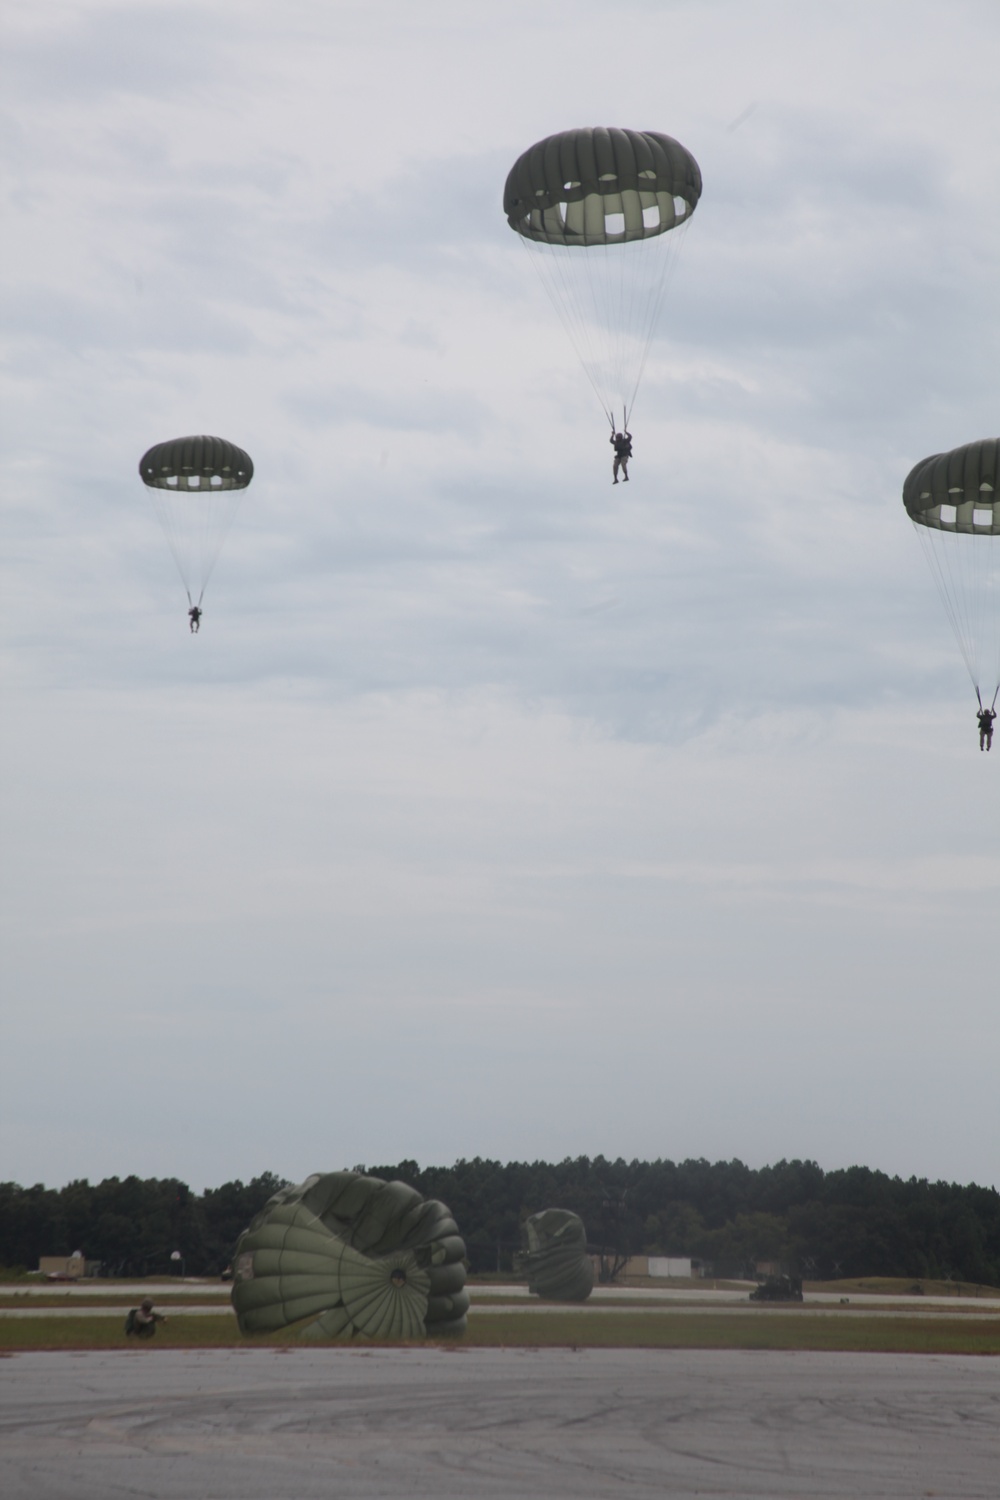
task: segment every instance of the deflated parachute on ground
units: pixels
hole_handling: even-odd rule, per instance
[[[302,1331],[310,1339],[360,1335],[395,1340],[462,1333],[470,1298],[465,1290],[465,1244],[447,1207],[436,1200],[426,1200],[404,1183],[345,1171],[313,1176],[274,1195],[240,1238],[234,1261],[233,1305],[243,1333],[271,1332],[314,1314],[315,1320]]]
[[[593,1264],[587,1252],[586,1232],[582,1221],[576,1214],[564,1209],[552,1208],[533,1215],[522,1224],[523,1252],[516,1257],[515,1269],[528,1276],[529,1292],[554,1301],[581,1302],[587,1299],[594,1285]]]
[[[200,604],[211,573],[245,490],[254,474],[253,462],[245,451],[222,438],[204,435],[179,438],[152,446],[140,460],[139,471],[168,542],[191,604]]]
[[[925,458],[913,468],[903,484],[903,502],[921,541],[979,700],[995,701],[1000,683],[1000,439],[985,439]]]
[[[514,163],[505,185],[504,208],[509,223],[525,244],[537,250],[536,265],[611,423],[619,406],[626,426],[659,317],[667,273],[679,236],[667,233],[689,222],[703,190],[700,168],[686,148],[666,134],[611,128],[588,128],[564,131],[536,143]]]

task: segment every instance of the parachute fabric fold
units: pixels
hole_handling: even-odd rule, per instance
[[[553,1301],[581,1302],[587,1299],[594,1286],[593,1264],[587,1251],[586,1231],[582,1221],[576,1214],[564,1209],[548,1209],[531,1216],[522,1225],[523,1250],[515,1259],[515,1269],[528,1276],[529,1292]]]
[[[360,1335],[395,1340],[454,1334],[464,1331],[469,1300],[465,1287],[465,1244],[447,1208],[399,1182],[388,1183],[359,1173],[341,1172],[315,1176],[276,1193],[240,1238],[234,1262],[233,1304],[243,1333],[271,1331],[312,1315],[316,1318],[302,1334],[313,1339]]]

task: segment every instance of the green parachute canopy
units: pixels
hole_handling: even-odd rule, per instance
[[[667,277],[680,236],[675,232],[688,222],[702,194],[701,172],[693,156],[677,141],[662,133],[612,128],[589,128],[564,131],[536,143],[518,158],[507,177],[503,202],[509,225],[535,254],[534,263],[613,427],[618,407],[627,425],[659,317]]]
[[[919,537],[978,698],[995,700],[1000,686],[1000,439],[986,439],[923,459],[911,471],[903,485],[903,502]]]
[[[529,1292],[550,1300],[569,1302],[581,1302],[587,1299],[594,1285],[593,1264],[587,1250],[586,1232],[582,1221],[576,1214],[564,1209],[551,1208],[532,1215],[522,1225],[522,1251],[515,1259],[515,1270],[528,1276]]]
[[[609,128],[568,129],[538,142],[521,155],[509,172],[504,191],[504,209],[511,227],[525,237],[551,245],[600,246],[655,237],[675,227],[694,211],[702,191],[701,171],[692,155],[674,139],[661,133]]]
[[[203,435],[180,438],[154,445],[140,459],[139,471],[167,540],[190,602],[200,604],[209,578],[236,513],[242,494],[253,478],[253,462],[245,451],[222,438]]]
[[[405,1184],[344,1171],[314,1176],[273,1196],[241,1236],[235,1251],[232,1301],[243,1333],[271,1332],[307,1317],[315,1318],[302,1332],[305,1337],[318,1339],[356,1335],[395,1340],[454,1335],[464,1331],[469,1300],[465,1287],[465,1244],[447,1207],[435,1200],[427,1200]]]

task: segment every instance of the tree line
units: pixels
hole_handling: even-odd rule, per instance
[[[793,1160],[753,1170],[742,1163],[699,1160],[643,1162],[580,1157],[558,1163],[461,1160],[449,1167],[421,1167],[413,1161],[356,1168],[387,1179],[398,1179],[449,1205],[466,1240],[472,1269],[509,1271],[524,1217],[545,1207],[566,1207],[582,1216],[593,1248],[692,1257],[717,1276],[747,1274],[760,1261],[778,1262],[809,1279],[882,1276],[1000,1285],[1000,1193],[991,1188],[898,1178],[860,1166],[826,1172],[814,1162]],[[283,1181],[269,1171],[247,1182],[233,1181],[198,1195],[177,1179],[111,1178],[93,1186],[83,1179],[59,1189],[0,1184],[0,1265],[35,1268],[41,1255],[68,1255],[78,1249],[113,1275],[159,1274],[182,1268],[187,1275],[216,1275],[228,1265],[237,1236]]]
[[[103,1274],[139,1276],[182,1272],[189,1275],[218,1275],[228,1266],[236,1239],[252,1218],[283,1183],[275,1174],[265,1173],[245,1184],[238,1180],[196,1196],[185,1183],[175,1179],[110,1178],[92,1186],[87,1180],[76,1180],[56,1191],[40,1185],[24,1188],[12,1183],[0,1184],[0,1265],[36,1269],[42,1256],[68,1256],[79,1250],[87,1259],[101,1262]],[[171,1259],[176,1250],[181,1260]]]

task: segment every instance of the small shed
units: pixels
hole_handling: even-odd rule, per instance
[[[39,1263],[39,1272],[44,1275],[64,1279],[78,1279],[86,1276],[87,1264],[82,1253],[77,1252],[69,1256],[41,1256]]]
[[[690,1257],[662,1256],[649,1256],[648,1261],[648,1276],[655,1279],[678,1278],[690,1278],[692,1274],[692,1262]]]

